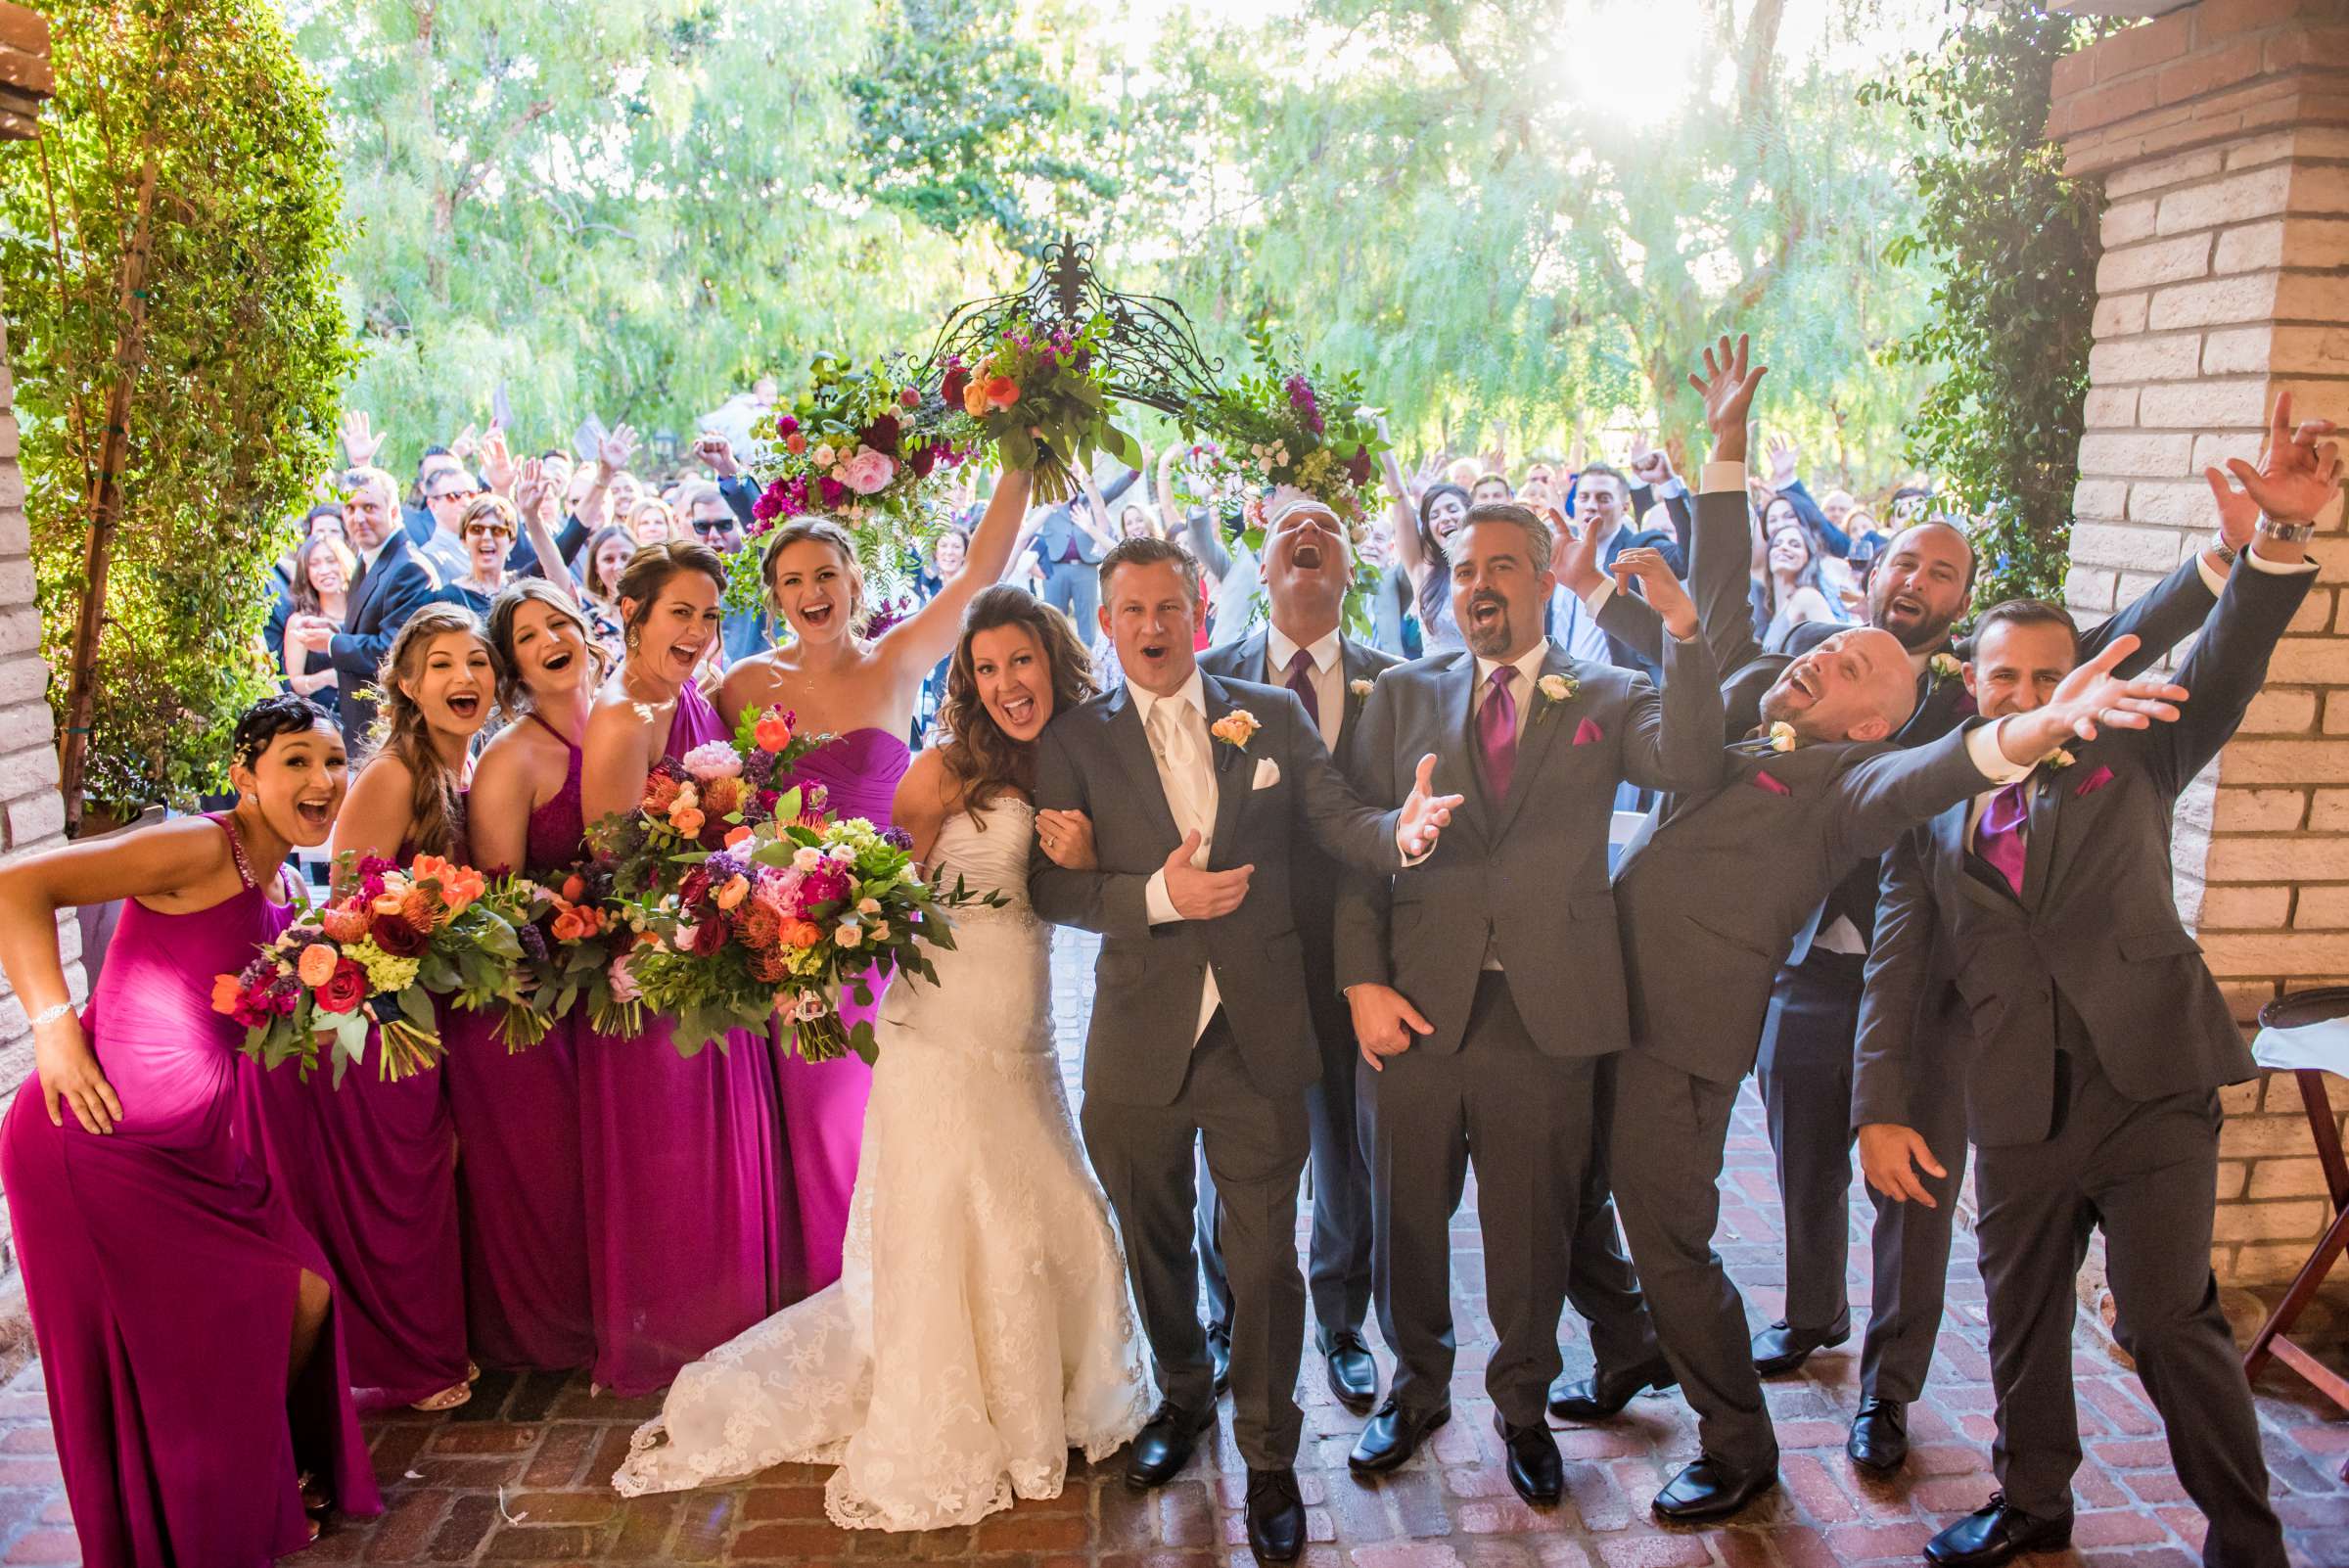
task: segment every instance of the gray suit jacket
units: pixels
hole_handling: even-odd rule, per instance
[[[1030,865],[1032,901],[1042,919],[1103,935],[1084,1070],[1084,1092],[1126,1104],[1167,1105],[1178,1094],[1188,1070],[1201,991],[1210,964],[1248,1077],[1267,1097],[1300,1093],[1322,1070],[1300,979],[1302,955],[1290,881],[1293,844],[1308,834],[1329,854],[1366,871],[1391,872],[1398,867],[1397,811],[1366,807],[1346,785],[1300,703],[1290,692],[1202,673],[1208,724],[1240,708],[1262,723],[1246,750],[1211,740],[1219,791],[1209,869],[1254,865],[1249,891],[1240,907],[1221,919],[1149,923],[1146,885],[1181,842],[1137,708],[1123,684],[1055,717],[1038,740],[1036,807],[1086,811],[1092,820],[1099,871],[1064,871],[1036,850]],[[1267,761],[1276,766],[1277,780],[1255,787]]]
[[[2052,1130],[2057,997],[2078,1017],[2110,1084],[2141,1101],[2249,1079],[2256,1070],[2229,1006],[2176,912],[2169,843],[2177,796],[2229,740],[2264,678],[2271,651],[2306,596],[2315,574],[2266,574],[2238,565],[2178,678],[2190,694],[2178,722],[2137,730],[2105,728],[2095,743],[2076,745],[2070,768],[2041,770],[2031,779],[2025,872],[2020,898],[1964,844],[1967,807],[1958,803],[1905,836],[1888,859],[1859,1035],[1854,1121],[1907,1122],[1911,1053],[1926,1047],[1913,1024],[1937,941],[1944,943],[1971,1026],[1941,1048],[1967,1045],[1968,1126],[1974,1142],[1995,1147],[2040,1141]]]
[[[1580,692],[1554,708],[1533,694],[1506,802],[1486,799],[1471,724],[1477,659],[1463,650],[1393,669],[1376,682],[1363,713],[1354,778],[1366,799],[1383,805],[1404,800],[1422,755],[1437,755],[1436,787],[1467,798],[1429,858],[1388,879],[1349,875],[1337,902],[1337,984],[1386,983],[1404,993],[1435,1028],[1411,1048],[1449,1053],[1459,1047],[1489,943],[1507,972],[1515,1004],[1539,1050],[1553,1056],[1594,1056],[1622,1050],[1631,1039],[1615,899],[1608,880],[1608,833],[1617,786],[1625,780],[1658,790],[1698,790],[1714,782],[1723,766],[1719,683],[1702,640],[1666,641],[1662,693],[1641,673],[1578,662],[1551,643],[1542,669],[1580,680]]]

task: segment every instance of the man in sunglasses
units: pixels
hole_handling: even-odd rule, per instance
[[[742,520],[715,484],[700,483],[689,485],[679,499],[691,539],[729,557],[744,549],[746,542]],[[772,647],[772,619],[764,605],[726,613],[721,622],[721,639],[726,660],[729,665]]]
[[[424,503],[434,522],[434,533],[417,547],[417,553],[431,563],[439,582],[445,584],[467,576],[471,567],[462,530],[462,519],[471,500],[484,492],[485,485],[469,470],[458,465],[436,467],[424,480]]]

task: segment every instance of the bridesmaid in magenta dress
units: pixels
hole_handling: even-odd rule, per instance
[[[718,713],[730,729],[744,712],[778,706],[794,714],[801,733],[830,733],[837,739],[801,761],[801,780],[825,786],[827,812],[888,826],[892,797],[911,759],[905,742],[925,675],[955,647],[963,611],[979,590],[1000,578],[1016,548],[1031,487],[1029,474],[1013,470],[1002,475],[959,570],[925,606],[870,640],[860,634],[868,613],[862,574],[849,533],[828,519],[799,519],[775,530],[766,541],[761,568],[770,605],[793,638],[731,669],[718,692]],[[810,1064],[792,1052],[789,1034],[778,1024],[771,1033],[792,1157],[807,1289],[820,1289],[838,1279],[871,1078],[870,1069],[856,1056]],[[873,975],[869,1005],[844,995],[841,1010],[850,1025],[877,1016],[887,976]]]
[[[365,1408],[447,1409],[467,1402],[470,1392],[455,1177],[456,1142],[441,1066],[387,1083],[371,1060],[352,1066],[338,1086],[329,1072],[265,1071],[249,1061],[245,1073],[245,1125],[296,1213],[323,1246],[344,1293],[351,1379]],[[495,682],[491,653],[478,619],[464,606],[432,603],[404,624],[385,660],[379,747],[360,771],[334,830],[334,852],[408,860],[418,853],[463,858],[462,790],[470,743],[489,715]]]
[[[806,1293],[772,1061],[763,1040],[742,1030],[688,1059],[677,1052],[667,1019],[655,1019],[633,1039],[584,1033],[579,1043],[579,1088],[598,1386],[631,1398],[663,1387],[684,1365]],[[718,639],[724,564],[707,545],[672,541],[639,549],[619,583],[627,649],[620,674],[594,703],[583,743],[581,804],[588,823],[636,807],[653,763],[728,734],[693,676]]]
[[[565,1016],[535,1045],[510,1053],[501,1037],[499,1012],[442,1011],[447,1085],[459,1142],[458,1188],[470,1345],[481,1362],[504,1369],[561,1370],[588,1366],[595,1353],[580,1135],[577,1047],[583,1017]],[[555,887],[584,856],[579,746],[605,659],[578,610],[555,582],[528,576],[502,591],[491,607],[487,627],[500,669],[499,701],[508,723],[480,756],[466,803],[473,863],[493,873],[517,867]]]
[[[17,1095],[0,1129],[0,1172],[26,1289],[57,1448],[84,1563],[93,1568],[141,1568],[158,1563],[260,1568],[315,1539],[314,1513],[379,1514],[382,1507],[344,1369],[344,1327],[325,1257],[231,1132],[241,1026],[211,1007],[215,977],[240,971],[291,919],[284,863],[292,846],[323,843],[345,791],[345,748],[335,721],[301,697],[272,696],[239,719],[230,778],[240,798],[233,811],[75,844],[0,869],[0,962],[33,1019],[37,1083]],[[81,1018],[73,1016],[54,933],[59,908],[121,899],[124,908],[95,993]]]

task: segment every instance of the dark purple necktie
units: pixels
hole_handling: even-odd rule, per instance
[[[1491,690],[1476,718],[1480,756],[1488,791],[1496,805],[1505,802],[1510,792],[1517,750],[1517,706],[1510,688],[1518,673],[1513,666],[1501,665],[1489,677]]]
[[[1976,834],[1976,853],[2004,878],[2019,900],[2021,897],[2026,863],[2025,828],[2028,818],[2027,789],[2028,779],[2004,786],[1994,795],[1978,822]]]
[[[1313,679],[1314,666],[1312,654],[1307,650],[1300,649],[1294,655],[1288,667],[1286,687],[1298,696],[1314,727],[1318,731],[1320,718],[1317,693]]]

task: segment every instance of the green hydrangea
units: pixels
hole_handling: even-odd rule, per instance
[[[391,955],[367,938],[345,946],[345,954],[362,967],[366,973],[372,993],[393,993],[404,991],[415,983],[419,967],[419,959]]]

